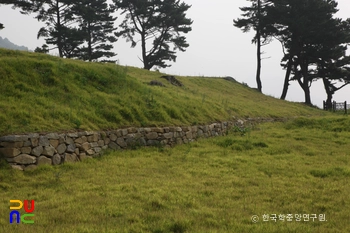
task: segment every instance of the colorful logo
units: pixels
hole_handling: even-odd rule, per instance
[[[33,200],[30,201],[30,209],[29,206],[29,202],[28,200],[24,200],[24,205],[22,201],[18,200],[10,200],[10,210],[12,210],[10,213],[9,218],[9,222],[12,224],[15,217],[16,224],[22,222],[26,224],[34,224],[34,219],[33,221],[34,215],[32,212],[33,212],[35,207],[35,201]],[[22,209],[23,206],[24,210],[26,213],[21,215],[19,211],[18,210]],[[15,206],[11,206],[11,203],[16,203],[19,205]],[[31,219],[25,219],[29,217],[31,217]]]

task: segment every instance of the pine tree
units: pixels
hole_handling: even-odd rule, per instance
[[[66,43],[72,39],[72,35],[76,35],[76,28],[73,28],[70,26],[76,22],[74,15],[72,11],[72,1],[66,0],[55,0],[47,1],[43,0],[37,2],[41,2],[39,10],[34,10],[34,12],[37,12],[37,16],[35,18],[41,21],[45,22],[46,26],[41,28],[38,33],[37,38],[45,37],[46,43],[49,44],[54,45],[57,47],[60,57],[69,56],[71,53],[69,46],[69,50],[65,50],[66,48]],[[75,39],[75,43],[79,41],[79,39]]]
[[[327,30],[334,25],[333,15],[337,12],[337,3],[332,0],[270,0],[274,4],[268,11],[270,18],[274,18],[273,25],[276,30],[274,36],[278,38],[284,47],[285,55],[282,61],[284,62],[283,66],[287,68],[284,89],[281,98],[285,97],[289,81],[294,80],[298,82],[304,92],[306,105],[311,103],[310,87],[313,81],[317,79],[317,62],[321,55],[320,48],[325,45],[324,40],[327,36]],[[291,78],[288,76],[292,74]]]
[[[176,50],[184,52],[187,47],[189,46],[184,35],[192,30],[191,28],[192,20],[186,17],[186,12],[191,6],[177,0],[114,0],[116,7],[122,10],[122,14],[125,14],[125,18],[119,27],[123,29],[116,35],[126,37],[128,42],[129,40],[134,48],[137,44],[135,34],[140,36],[142,52],[142,61],[144,65],[144,69],[150,70],[154,66],[163,68],[171,66],[165,62],[168,61],[176,61]],[[153,41],[151,45],[148,42],[149,40]]]
[[[116,36],[112,34],[115,29],[114,24],[116,18],[111,15],[115,10],[113,6],[109,6],[106,0],[81,0],[79,1],[75,1],[73,10],[78,20],[82,33],[86,45],[80,48],[77,55],[81,59],[90,61],[97,60],[102,57],[110,58],[116,55],[116,53],[112,52],[113,46],[111,43],[116,42],[117,40]]]
[[[321,39],[322,41],[322,46],[319,47],[317,53],[318,51],[319,58],[316,63],[317,65],[317,76],[323,80],[324,85],[327,96],[326,105],[327,103],[327,108],[331,108],[333,94],[337,91],[350,84],[350,56],[346,56],[347,46],[345,45],[350,44],[350,18],[345,21],[338,19],[334,19],[328,26],[324,25],[326,32]]]
[[[44,43],[40,49],[40,47],[36,47],[36,50],[35,48],[34,52],[39,53],[43,53],[47,54],[49,51],[48,46],[45,44]]]
[[[256,77],[257,87],[260,92],[262,92],[261,71],[261,47],[266,44],[270,42],[271,36],[270,37],[271,32],[269,31],[268,17],[266,10],[267,5],[268,6],[269,2],[265,0],[249,0],[252,4],[248,7],[241,7],[240,9],[243,13],[243,18],[239,18],[233,21],[235,27],[241,28],[243,32],[249,32],[252,28],[256,33],[251,43],[256,43],[257,47],[257,68]]]

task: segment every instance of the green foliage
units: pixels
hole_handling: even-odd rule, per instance
[[[81,32],[83,40],[87,43],[87,46],[84,45],[79,47],[76,52],[71,56],[77,57],[84,60],[92,61],[96,61],[102,57],[110,58],[116,55],[115,53],[111,51],[113,47],[112,43],[117,41],[117,38],[112,34],[115,29],[114,24],[116,17],[113,17],[112,14],[115,9],[107,4],[107,0],[78,0],[80,1],[75,1],[72,10],[79,23],[79,28],[81,28]],[[105,63],[108,60],[104,60]],[[111,62],[116,62],[114,61],[108,61]]]
[[[38,38],[43,37],[45,38],[47,44],[57,46],[59,53],[59,57],[70,57],[73,52],[79,45],[83,43],[81,36],[82,33],[80,29],[74,28],[70,25],[76,22],[72,9],[73,5],[73,2],[65,0],[60,0],[58,1],[35,1],[28,6],[24,11],[26,13],[36,13],[35,18],[41,21],[45,22],[45,26],[40,28],[37,36]]]
[[[177,0],[172,0],[158,1],[160,0],[143,1],[113,0],[117,8],[122,10],[121,14],[125,14],[125,17],[123,21],[120,25],[121,30],[115,35],[124,37],[132,43],[132,47],[136,47],[137,41],[135,38],[135,34],[137,34],[141,37],[142,61],[144,65],[144,69],[151,70],[153,66],[164,68],[169,66],[165,61],[176,61],[176,50],[183,51],[189,46],[184,35],[191,30],[192,19],[186,18],[186,12],[191,6]],[[152,41],[152,45],[147,44],[148,39]]]
[[[47,54],[49,51],[48,46],[45,44],[43,44],[41,48],[39,47],[35,47],[37,48],[33,51],[39,53],[43,53]]]
[[[335,18],[335,14],[338,10],[336,1],[312,0],[305,1],[301,0],[289,0],[279,1],[272,0],[267,12],[271,21],[269,25],[274,28],[273,34],[283,45],[285,49],[285,54],[282,65],[287,69],[286,81],[293,80],[298,82],[305,94],[305,103],[311,105],[310,91],[310,87],[314,80],[319,79],[323,79],[327,94],[328,102],[330,102],[335,91],[341,88],[334,87],[334,80],[345,82],[349,73],[348,66],[350,62],[349,58],[346,54],[346,44],[350,43],[350,21]],[[291,71],[293,76],[289,77]]]
[[[236,126],[232,128],[232,130],[234,133],[238,133],[242,136],[246,136],[245,135],[250,133],[251,129],[250,127],[240,126]]]

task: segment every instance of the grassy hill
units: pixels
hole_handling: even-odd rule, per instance
[[[136,232],[163,233],[207,232],[278,233],[282,232],[329,233],[350,232],[349,218],[350,168],[349,164],[350,120],[347,116],[338,116],[300,104],[274,99],[238,83],[216,78],[190,77],[177,77],[185,87],[175,87],[160,77],[164,74],[109,64],[99,64],[70,60],[39,54],[0,50],[0,135],[17,132],[54,131],[77,129],[98,129],[153,125],[189,125],[242,117],[265,117],[292,118],[296,116],[308,116],[293,119],[286,122],[266,123],[245,128],[243,133],[232,130],[227,136],[205,139],[171,148],[159,146],[120,151],[106,151],[104,156],[75,163],[65,163],[60,166],[43,165],[34,170],[24,172],[13,169],[4,160],[0,159],[0,199],[4,207],[0,214],[0,232],[24,232],[28,233],[55,232],[92,232]],[[35,220],[33,224],[9,224],[10,200],[35,200],[34,218],[27,216],[27,220]],[[163,82],[167,87],[147,85],[152,80]]]
[[[0,49],[0,123],[0,134],[46,131],[56,131],[78,129],[92,130],[135,126],[188,125],[218,121],[229,120],[235,117],[281,117],[321,115],[326,113],[300,104],[283,101],[263,95],[255,90],[236,82],[232,82],[219,78],[189,77],[175,77],[185,85],[181,87],[172,85],[160,76],[165,74],[135,68],[109,64],[89,63],[81,61],[72,60],[41,54]],[[148,85],[151,80],[161,81],[166,87]]]

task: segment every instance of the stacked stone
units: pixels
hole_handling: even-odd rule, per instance
[[[227,131],[235,123],[231,122],[224,122],[222,123],[215,123],[208,125],[197,126],[177,127],[130,128],[106,131],[90,131],[63,133],[57,133],[17,135],[4,136],[0,138],[0,152],[11,165],[14,168],[22,170],[32,169],[41,164],[58,165],[67,162],[73,162],[80,161],[84,159],[99,156],[103,150],[109,149],[118,150],[138,146],[154,146],[158,145],[167,146],[173,146],[179,144],[189,143],[198,138],[205,137],[203,138],[224,135]]]

